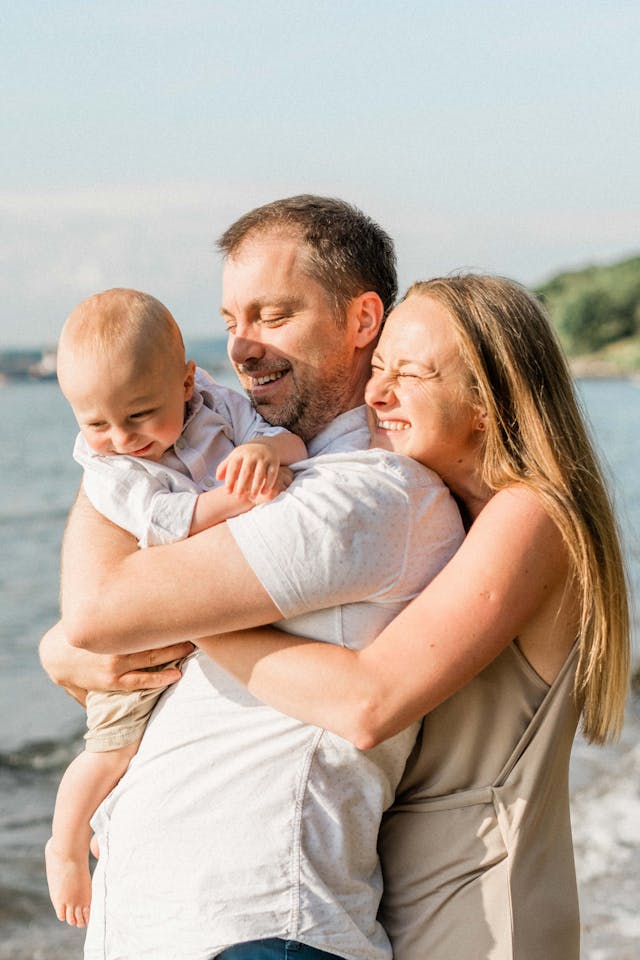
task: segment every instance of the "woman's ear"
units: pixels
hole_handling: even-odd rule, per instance
[[[487,426],[487,414],[485,410],[477,406],[475,413],[474,422],[474,427],[477,431],[482,433],[486,432]]]
[[[354,298],[348,306],[348,315],[355,326],[355,345],[361,348],[369,346],[377,337],[380,331],[384,314],[384,307],[380,296],[373,291],[367,291]]]

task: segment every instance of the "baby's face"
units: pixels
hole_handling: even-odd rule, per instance
[[[61,387],[72,408],[83,436],[92,450],[103,456],[128,455],[156,461],[176,442],[183,428],[185,403],[193,393],[194,363],[166,363],[156,360],[141,364],[125,357],[117,358],[86,356],[81,361],[62,364],[59,374]]]

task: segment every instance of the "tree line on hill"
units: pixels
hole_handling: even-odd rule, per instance
[[[608,266],[591,266],[581,270],[558,274],[535,291],[545,305],[558,331],[561,341],[570,356],[590,354],[631,338],[640,338],[640,255]]]

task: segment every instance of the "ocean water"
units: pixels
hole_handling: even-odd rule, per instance
[[[83,935],[57,922],[47,896],[41,851],[47,838],[56,786],[62,770],[80,748],[84,716],[80,708],[48,681],[38,664],[37,646],[40,636],[57,618],[58,555],[66,514],[79,484],[79,470],[70,456],[76,426],[55,382],[13,382],[0,388],[3,467],[0,477],[0,767],[0,960],[80,960]],[[583,927],[582,960],[636,960],[640,955],[640,705],[634,697],[629,700],[625,729],[619,744],[602,749],[576,742],[572,766],[572,808]],[[578,385],[597,443],[603,453],[626,544],[629,571],[636,598],[640,597],[640,473],[638,466],[640,443],[640,385],[621,381],[585,381]],[[221,344],[215,344],[195,357],[210,368],[219,366]],[[634,609],[636,665],[640,659],[640,612],[637,599]],[[231,373],[216,369],[216,377],[232,384]]]

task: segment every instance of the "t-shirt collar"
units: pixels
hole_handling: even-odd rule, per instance
[[[366,418],[366,406],[362,405],[342,413],[321,430],[307,445],[309,457],[314,457],[321,454],[342,452],[356,449],[360,450],[369,448],[369,433]]]

